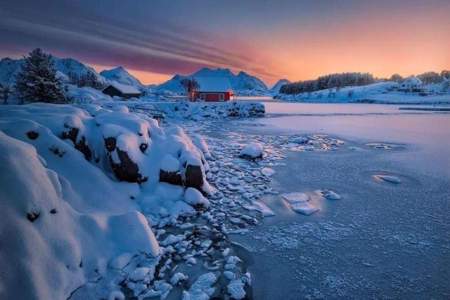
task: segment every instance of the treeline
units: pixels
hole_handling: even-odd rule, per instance
[[[321,76],[314,80],[301,81],[284,85],[280,88],[280,93],[289,94],[297,94],[307,92],[313,92],[319,90],[335,88],[339,88],[347,86],[358,86],[370,84],[376,81],[372,74],[366,73],[350,72],[352,73],[340,73],[332,74]]]
[[[68,72],[68,76],[70,83],[77,85],[79,87],[90,87],[101,90],[105,87],[104,83],[100,81],[94,73],[90,71],[85,72],[87,73],[82,74],[78,74],[73,72]]]

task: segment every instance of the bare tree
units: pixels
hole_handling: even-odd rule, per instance
[[[186,78],[182,80],[181,79],[181,84],[185,90],[187,95],[190,97],[192,97],[194,92],[199,88],[198,82],[193,78]]]

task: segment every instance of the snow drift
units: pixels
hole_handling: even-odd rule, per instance
[[[174,127],[166,131],[160,128],[155,120],[141,114],[130,114],[125,106],[116,106],[111,109],[105,109],[95,105],[85,105],[81,108],[68,105],[37,104],[0,106],[0,199],[0,206],[4,214],[0,221],[0,236],[2,243],[0,281],[0,299],[25,298],[59,299],[66,298],[81,285],[101,277],[107,272],[108,262],[125,253],[146,253],[151,256],[158,256],[160,251],[147,218],[158,220],[161,210],[175,218],[179,214],[196,212],[185,200],[184,188],[190,188],[188,193],[196,195],[194,201],[188,197],[188,201],[197,204],[203,200],[201,193],[192,190],[208,193],[211,189],[206,179],[208,166],[203,153],[180,128]],[[162,169],[181,175],[178,185],[166,183],[159,177]],[[161,159],[167,156],[171,159]]]

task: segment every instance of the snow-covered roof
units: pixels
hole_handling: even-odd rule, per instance
[[[201,92],[224,92],[231,91],[232,89],[231,85],[227,77],[194,77],[195,81],[197,82],[199,86],[198,91]]]
[[[129,85],[122,84],[117,82],[112,82],[109,84],[124,94],[141,94],[141,93],[136,87]]]

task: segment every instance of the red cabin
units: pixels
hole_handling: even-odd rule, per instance
[[[231,100],[234,95],[229,80],[225,77],[196,77],[193,79],[197,82],[198,86],[197,90],[191,93],[190,98],[191,101],[199,101],[214,102],[227,101]]]

